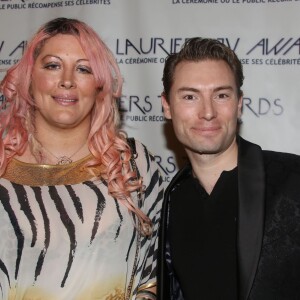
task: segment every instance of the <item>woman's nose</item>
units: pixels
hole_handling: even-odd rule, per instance
[[[76,86],[72,72],[68,71],[65,71],[62,75],[62,77],[60,81],[59,86],[62,88],[70,89],[71,88],[76,87]]]

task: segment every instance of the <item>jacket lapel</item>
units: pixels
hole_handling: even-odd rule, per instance
[[[246,141],[239,137],[238,142],[239,146],[238,165],[239,198],[238,219],[238,231],[237,235],[239,276],[239,289],[240,299],[244,300],[248,299],[255,276],[258,265],[262,244],[264,220],[265,184],[265,176],[262,152],[260,147]]]
[[[168,219],[169,209],[170,194],[177,184],[184,178],[190,174],[191,168],[190,163],[178,172],[173,178],[171,182],[165,190],[164,199],[161,211],[161,219],[160,223],[158,244],[157,279],[158,284],[157,289],[157,300],[182,299],[177,295],[175,296],[170,294],[171,289],[174,294],[179,293],[180,295],[180,289],[179,285],[174,286],[175,281],[174,279],[174,275],[171,269],[168,268],[167,263],[167,257],[166,253],[167,243]],[[172,287],[170,290],[170,285]]]

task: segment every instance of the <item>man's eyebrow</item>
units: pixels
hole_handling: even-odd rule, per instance
[[[217,91],[224,90],[229,90],[234,91],[234,88],[233,87],[229,85],[224,85],[226,86],[219,86],[213,89],[213,90],[217,92]]]
[[[200,90],[196,88],[190,87],[182,87],[178,89],[178,92],[184,92],[188,91],[198,93],[196,92],[200,92]]]
[[[190,87],[182,87],[178,89],[177,92],[184,92],[188,91],[198,93],[200,92],[200,90],[196,88]],[[230,85],[225,85],[223,86],[218,86],[214,88],[213,89],[214,92],[217,92],[221,90],[229,90],[234,91],[234,88]]]

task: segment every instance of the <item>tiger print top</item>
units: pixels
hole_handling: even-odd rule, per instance
[[[90,174],[82,167],[89,158],[63,166],[38,165],[23,163],[16,160],[11,161],[4,176],[0,180],[0,300],[46,300],[135,299],[138,291],[156,283],[156,257],[159,216],[163,194],[163,187],[158,168],[153,157],[141,143],[136,142],[137,154],[136,163],[146,189],[141,204],[141,210],[151,218],[153,226],[153,234],[147,237],[140,236],[134,226],[132,218],[125,207],[109,195],[104,181],[91,179]],[[137,202],[137,195],[133,195],[133,199]]]

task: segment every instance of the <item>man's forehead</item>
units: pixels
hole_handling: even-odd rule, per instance
[[[204,60],[202,61],[184,61],[179,63],[176,67],[174,71],[173,78],[173,82],[177,80],[185,81],[189,81],[193,79],[214,80],[220,81],[223,77],[224,82],[229,81],[234,81],[235,76],[233,71],[230,67],[225,61],[221,60]]]
[[[200,66],[209,64],[220,65],[228,67],[231,71],[231,68],[229,64],[225,60],[221,59],[202,59],[198,60],[183,60],[176,64],[175,71],[179,69],[191,67],[200,67]]]

